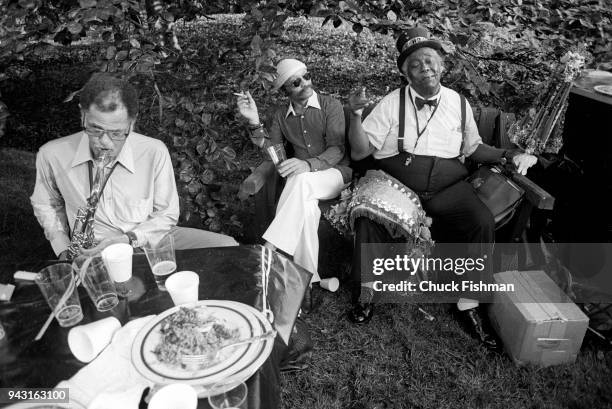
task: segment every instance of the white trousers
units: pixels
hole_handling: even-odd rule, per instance
[[[320,278],[317,270],[318,262],[319,242],[317,232],[321,214],[318,204],[319,200],[331,199],[339,195],[344,186],[342,175],[338,169],[332,168],[322,171],[302,173],[288,178],[278,203],[275,218],[263,236],[265,240],[293,257],[294,262],[309,271],[313,274],[311,282],[319,282]]]

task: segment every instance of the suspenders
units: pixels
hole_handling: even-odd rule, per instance
[[[399,124],[398,147],[398,152],[404,152],[404,145],[403,147],[404,139],[405,117],[405,94],[406,86],[402,86],[400,90],[400,95],[399,118]]]
[[[406,100],[405,96],[406,86],[400,87],[399,121],[398,147],[398,151],[400,153],[404,151],[404,142],[405,120],[405,110]],[[462,138],[459,156],[462,156],[463,146],[464,148],[466,113],[466,100],[464,96],[460,94],[461,106],[461,128]],[[408,161],[407,165],[410,163]]]
[[[462,137],[459,155],[459,157],[463,157],[463,151],[465,140],[465,133],[466,111],[466,100],[464,96],[460,94],[461,106],[461,129]]]

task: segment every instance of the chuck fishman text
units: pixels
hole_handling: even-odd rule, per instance
[[[462,292],[515,292],[514,283],[488,283],[481,281],[467,281],[469,280],[440,283],[429,281],[422,281],[417,283],[404,280],[396,283],[385,283],[381,281],[374,281],[372,287],[374,291],[381,292],[439,292],[443,293]]]

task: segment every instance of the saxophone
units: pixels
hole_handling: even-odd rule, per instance
[[[80,252],[81,248],[89,248],[94,246],[95,240],[93,228],[95,213],[97,208],[102,187],[104,183],[104,169],[106,162],[107,154],[104,152],[96,162],[96,171],[91,188],[90,195],[86,202],[86,204],[78,209],[74,224],[71,242],[67,250],[67,256],[68,260],[73,260]]]

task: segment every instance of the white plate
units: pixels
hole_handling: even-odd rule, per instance
[[[153,351],[160,339],[160,329],[162,321],[177,312],[181,307],[174,307],[160,314],[141,329],[135,338],[132,348],[132,361],[137,370],[147,379],[158,384],[166,384],[180,382],[195,385],[211,385],[217,382],[228,380],[239,382],[244,381],[254,374],[269,356],[274,344],[274,339],[269,339],[262,341],[227,349],[222,351],[222,360],[210,366],[197,370],[192,370],[175,367],[159,361]],[[240,338],[246,338],[258,335],[272,329],[271,325],[259,311],[248,305],[231,301],[219,300],[203,300],[185,307],[200,309],[207,314],[224,321],[229,328],[238,329]],[[205,386],[200,392],[200,396],[206,396],[209,392]]]
[[[610,96],[612,96],[612,85],[596,85],[598,86],[594,86],[594,90],[600,93]]]
[[[612,73],[602,70],[583,70],[585,71],[585,75],[593,79],[603,79],[612,77]]]

